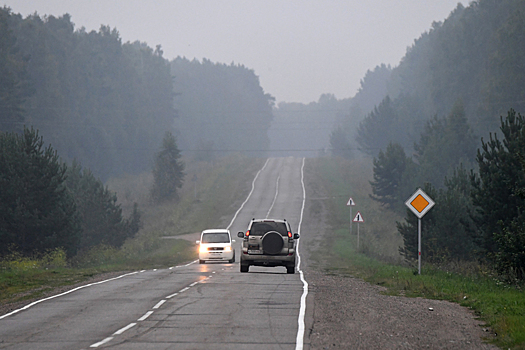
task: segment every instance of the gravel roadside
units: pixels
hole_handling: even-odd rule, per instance
[[[493,345],[484,343],[482,339],[489,336],[471,311],[452,302],[414,298],[391,296],[380,294],[385,289],[375,286],[356,278],[333,275],[327,275],[317,271],[307,271],[306,276],[310,290],[314,296],[313,325],[309,335],[310,349],[499,349]]]
[[[315,175],[307,174],[310,181],[307,185],[308,192],[305,210],[304,234],[301,238],[301,253],[304,258],[303,268],[309,287],[309,307],[314,309],[306,311],[309,316],[305,333],[305,348],[314,350],[327,349],[499,349],[494,345],[486,343],[482,340],[493,336],[488,328],[483,326],[471,310],[451,302],[407,297],[382,295],[384,288],[347,275],[331,275],[324,273],[324,256],[330,253],[330,228],[327,224],[327,209],[323,201],[318,199],[327,198],[320,181],[315,181]]]

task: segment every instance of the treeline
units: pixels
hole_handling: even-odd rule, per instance
[[[171,71],[174,77],[175,105],[178,115],[175,123],[177,142],[184,154],[199,160],[210,160],[218,156],[222,156],[228,153],[239,152],[245,153],[249,156],[266,156],[269,145],[268,131],[273,118],[272,109],[274,98],[262,90],[258,78],[253,71],[242,65],[214,63],[206,59],[199,61],[179,57],[171,61]]]
[[[434,23],[431,30],[419,37],[398,66],[389,70],[378,69],[370,74],[384,77],[375,86],[385,86],[385,96],[360,122],[355,138],[361,150],[374,157],[373,197],[391,209],[407,215],[405,222],[398,224],[398,229],[404,239],[404,246],[399,250],[408,260],[417,259],[417,218],[405,209],[403,202],[420,186],[435,200],[436,205],[423,219],[423,252],[426,261],[444,263],[453,260],[473,260],[486,262],[508,279],[525,280],[525,219],[522,214],[524,193],[525,120],[519,112],[525,110],[522,83],[525,73],[525,51],[520,43],[525,35],[525,2],[512,0],[497,1],[481,0],[472,2],[467,8],[459,5],[443,23]]]
[[[121,173],[137,173],[151,168],[153,155],[157,149],[165,131],[172,127],[175,114],[173,103],[173,88],[169,62],[163,58],[160,45],[155,50],[140,42],[122,43],[117,30],[102,25],[98,32],[88,32],[83,28],[76,30],[68,14],[61,17],[32,15],[24,18],[4,7],[0,9],[0,113],[0,131],[22,132],[24,124],[35,127],[65,160],[78,159],[102,179]]]
[[[2,190],[0,194],[0,258],[11,252],[26,255],[41,255],[52,249],[63,248],[70,258],[98,246],[120,247],[125,240],[136,235],[141,225],[138,207],[134,206],[128,218],[124,218],[116,195],[103,185],[109,177],[153,170],[152,204],[177,199],[177,192],[184,180],[184,163],[181,154],[200,160],[210,160],[227,152],[245,151],[250,155],[265,155],[269,142],[267,132],[272,119],[273,98],[263,91],[254,72],[241,65],[215,64],[205,59],[201,62],[179,58],[170,62],[164,58],[161,46],[151,49],[144,42],[123,43],[117,30],[103,25],[99,31],[87,32],[84,28],[76,29],[68,14],[59,17],[31,15],[25,18],[5,7],[0,9],[0,179]]]
[[[330,132],[334,124],[343,119],[350,107],[350,99],[337,100],[333,94],[322,94],[317,102],[312,102],[308,104],[280,102],[273,110],[275,118],[268,132],[270,140],[272,156],[287,156],[291,155],[299,157],[314,157],[324,155],[328,153],[330,148]],[[342,145],[333,151],[343,154],[353,151],[346,145]]]
[[[58,248],[64,250],[69,257],[88,252],[91,248],[101,245],[120,247],[126,239],[134,236],[140,228],[140,215],[136,204],[129,218],[123,218],[122,211],[115,194],[102,184],[91,172],[76,162],[69,166],[62,162],[57,152],[50,146],[46,147],[42,136],[35,130],[24,128],[21,134],[13,132],[0,133],[0,210],[0,258],[15,252],[24,256],[42,255]]]
[[[371,88],[365,87],[360,93],[370,95],[382,90],[383,107],[376,102],[377,108],[356,109],[362,116],[350,113],[349,118],[364,117],[356,135],[346,134],[349,139],[357,138],[359,147],[368,154],[377,155],[380,149],[385,149],[389,142],[397,142],[410,152],[424,129],[426,121],[436,115],[442,117],[451,111],[456,101],[461,99],[468,120],[475,135],[486,138],[499,127],[499,115],[505,115],[511,107],[518,111],[525,110],[522,82],[525,78],[525,71],[522,67],[525,57],[525,50],[521,43],[525,33],[525,3],[520,0],[481,0],[471,2],[467,8],[459,4],[444,22],[434,22],[430,30],[417,39],[397,66],[391,69],[377,68],[368,74],[367,79],[376,81]],[[362,107],[364,103],[353,101],[357,106]]]

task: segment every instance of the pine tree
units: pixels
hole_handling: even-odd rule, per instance
[[[390,143],[387,147],[385,153],[381,149],[376,159],[373,159],[373,174],[374,180],[370,182],[372,188],[373,194],[371,198],[380,202],[390,208],[397,210],[401,208],[406,194],[404,180],[406,178],[408,169],[412,169],[413,165],[411,159],[406,156],[403,147],[396,143]]]
[[[65,185],[67,166],[60,161],[57,153],[51,146],[45,147],[43,139],[36,130],[24,128],[23,134],[9,133],[0,133],[0,201],[0,253],[7,253],[8,249],[12,248],[25,255],[30,255],[34,253],[43,253],[47,250],[63,247],[71,257],[76,251],[79,239],[79,226],[75,203]]]
[[[151,192],[153,199],[158,202],[177,198],[177,189],[182,187],[185,174],[184,171],[184,163],[180,160],[181,155],[176,143],[176,139],[171,132],[166,132],[162,142],[162,147],[161,151],[157,153],[153,170],[154,183]]]
[[[507,257],[506,252],[510,241],[509,232],[520,232],[523,228],[522,222],[523,220],[522,213],[525,206],[525,200],[522,194],[525,189],[525,171],[521,160],[525,152],[525,118],[511,109],[504,121],[502,116],[500,129],[504,139],[500,141],[496,134],[491,134],[488,142],[482,141],[482,148],[478,149],[477,160],[479,167],[479,174],[472,174],[471,178],[473,189],[472,194],[473,202],[479,209],[478,223],[479,229],[477,237],[486,255],[500,266],[512,267],[511,251]],[[523,246],[514,247],[523,250]]]

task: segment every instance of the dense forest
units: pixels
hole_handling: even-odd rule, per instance
[[[467,8],[459,4],[444,22],[434,23],[431,29],[414,42],[397,67],[378,67],[367,74],[368,81],[375,81],[370,92],[364,84],[358,94],[374,96],[383,89],[383,98],[364,114],[361,101],[353,100],[353,107],[343,125],[351,125],[361,112],[361,121],[353,134],[340,127],[333,130],[331,141],[335,151],[343,141],[349,143],[354,139],[360,151],[374,158],[374,177],[371,182],[374,198],[390,209],[402,213],[407,210],[402,203],[420,186],[438,203],[425,217],[423,249],[429,262],[443,263],[453,260],[479,260],[489,263],[504,276],[512,280],[525,278],[524,223],[522,212],[525,189],[523,184],[525,123],[522,114],[525,110],[524,70],[525,54],[522,43],[525,36],[525,2],[516,0],[481,0],[471,2]],[[400,251],[408,260],[417,259],[417,219],[408,210],[406,221],[397,225],[405,243]]]
[[[150,169],[152,156],[158,147],[165,131],[172,126],[175,115],[173,104],[173,88],[168,62],[162,58],[162,51],[159,46],[154,50],[139,42],[123,44],[116,29],[102,26],[98,32],[87,32],[82,28],[76,31],[68,14],[58,18],[51,16],[42,18],[36,15],[25,18],[11,13],[8,9],[1,10],[3,56],[0,65],[7,72],[0,77],[10,80],[1,85],[11,88],[3,91],[6,113],[2,111],[0,129],[4,131],[19,131],[26,125],[35,127],[65,160],[78,159],[102,179],[125,172],[135,173]]]
[[[118,247],[140,230],[140,212],[136,204],[128,218],[124,218],[116,194],[104,186],[104,181],[114,176],[152,172],[154,181],[151,190],[151,199],[156,203],[177,199],[177,190],[184,180],[184,164],[181,153],[194,160],[209,160],[226,152],[247,152],[251,155],[265,155],[269,145],[267,131],[272,120],[273,98],[263,91],[254,72],[241,65],[215,64],[205,59],[201,62],[178,58],[170,62],[164,58],[161,46],[153,49],[141,42],[123,43],[117,30],[104,25],[97,31],[87,32],[84,28],[76,29],[68,14],[59,17],[32,15],[25,18],[6,7],[0,9],[0,181],[3,189],[0,193],[0,256],[14,252],[25,255],[40,255],[59,247],[70,257],[100,245]]]
[[[268,131],[273,118],[272,109],[274,98],[262,90],[258,78],[253,71],[241,65],[214,63],[206,59],[199,61],[179,57],[171,61],[171,71],[174,77],[174,90],[177,95],[174,100],[178,116],[175,122],[175,127],[178,144],[185,155],[200,159],[207,160],[233,152],[243,152],[250,156],[266,156],[269,145]]]

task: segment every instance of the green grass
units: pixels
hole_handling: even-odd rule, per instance
[[[382,208],[369,198],[370,188],[368,181],[371,177],[371,161],[365,159],[348,161],[326,158],[307,161],[307,175],[315,182],[314,187],[324,186],[326,202],[331,214],[329,220],[332,224],[335,239],[323,248],[326,252],[317,256],[331,256],[324,266],[327,273],[349,275],[361,278],[368,282],[386,287],[389,294],[451,301],[472,309],[478,316],[498,337],[487,339],[503,349],[525,349],[525,294],[521,286],[509,286],[498,280],[491,270],[474,263],[451,263],[446,266],[438,267],[423,263],[421,276],[417,274],[417,269],[403,262],[397,249],[402,242],[396,234],[395,222],[403,219]],[[363,225],[365,238],[358,252],[356,246],[355,226],[351,236],[348,226],[347,198],[339,195],[351,196],[357,203],[356,210],[360,210],[366,220]]]
[[[5,304],[37,298],[50,294],[58,287],[80,283],[102,273],[168,267],[196,259],[197,253],[195,242],[176,238],[182,234],[198,232],[206,228],[225,228],[251,188],[250,184],[255,174],[263,165],[265,159],[251,159],[237,155],[217,160],[213,163],[201,162],[197,163],[191,162],[186,163],[186,181],[179,193],[179,200],[156,205],[149,200],[149,188],[151,188],[152,176],[148,174],[111,179],[107,184],[110,189],[116,192],[124,212],[130,212],[134,202],[138,203],[142,215],[143,227],[134,239],[129,240],[119,249],[101,246],[93,249],[66,262],[63,251],[53,251],[37,259],[24,258],[15,254],[4,258],[0,263],[0,303]],[[197,182],[190,181],[195,174]]]

